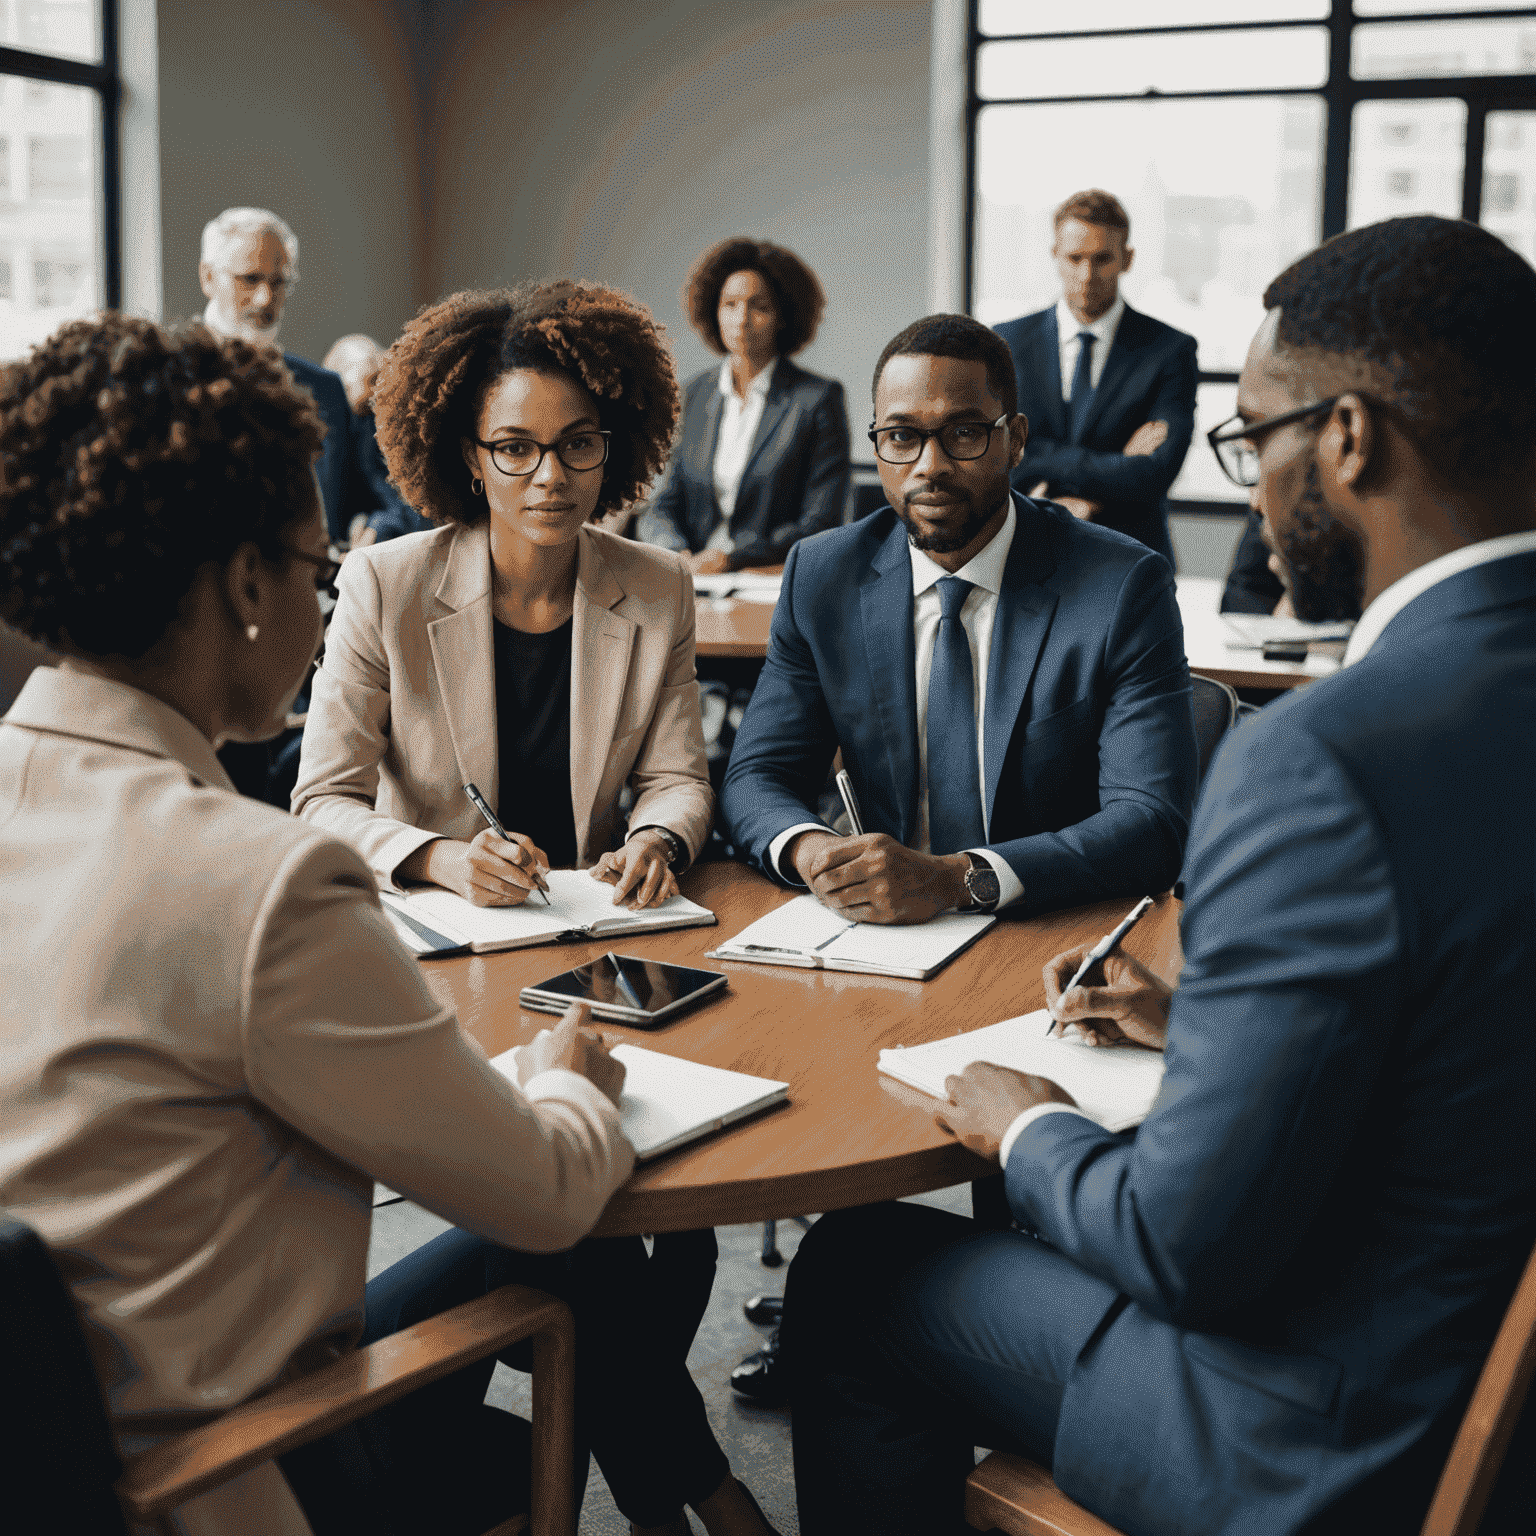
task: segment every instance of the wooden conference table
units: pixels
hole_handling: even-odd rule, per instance
[[[624,953],[723,970],[731,976],[728,993],[654,1033],[601,1024],[602,1033],[672,1055],[789,1082],[789,1104],[640,1167],[610,1202],[595,1232],[610,1235],[690,1229],[811,1213],[940,1189],[997,1172],[934,1125],[936,1101],[876,1073],[879,1048],[922,1043],[1043,1007],[1042,965],[1055,954],[1077,943],[1096,941],[1133,905],[1127,898],[1032,919],[1003,917],[979,941],[928,982],[707,960],[703,953],[791,896],[741,864],[709,863],[687,872],[683,893],[717,913],[718,926],[637,935],[617,947],[610,941],[540,947],[429,963],[422,967],[433,989],[491,1056],[531,1038],[552,1016],[520,1011],[519,989],[616,947]],[[1171,980],[1178,970],[1177,903],[1165,894],[1124,943],[1126,951]]]
[[[1178,596],[1191,670],[1238,688],[1289,689],[1330,674],[1338,667],[1336,658],[1313,654],[1302,664],[1266,661],[1258,651],[1229,649],[1233,634],[1217,612],[1222,582],[1205,578],[1178,578]],[[762,658],[766,653],[773,608],[772,603],[699,597],[696,609],[697,654],[701,657]]]

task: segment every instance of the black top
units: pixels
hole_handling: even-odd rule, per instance
[[[1261,536],[1261,517],[1250,509],[1247,525],[1237,547],[1220,603],[1220,612],[1271,614],[1285,592],[1285,587],[1268,567],[1269,551]]]
[[[545,635],[522,632],[497,621],[493,623],[499,774],[498,817],[505,828],[528,836],[548,857],[552,868],[574,868],[578,856],[570,787],[570,700],[573,622],[569,620]]]

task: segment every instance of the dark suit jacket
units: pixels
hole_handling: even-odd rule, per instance
[[[1015,496],[1017,524],[995,617],[987,683],[984,773],[992,842],[1025,885],[1018,909],[1036,913],[1124,894],[1165,891],[1178,876],[1197,781],[1191,693],[1172,575],[1166,562],[1127,537],[1076,520],[1059,507]],[[910,844],[917,834],[919,799],[912,577],[905,528],[890,508],[794,547],[772,623],[767,660],[733,747],[720,804],[732,838],[761,866],[774,837],[809,816],[838,746],[857,791],[866,827]]]
[[[1097,1514],[1136,1536],[1417,1529],[1452,1434],[1536,1235],[1536,1162],[1529,1143],[1536,1065],[1530,986],[1536,958],[1536,553],[1489,563],[1443,580],[1399,612],[1363,661],[1268,708],[1229,736],[1210,772],[1191,834],[1183,933],[1186,961],[1169,1024],[1166,1077],[1156,1106],[1132,1141],[1071,1114],[1044,1115],[1020,1134],[1005,1171],[1012,1210],[1057,1249],[1122,1293],[1067,1384],[1055,1450],[1056,1482]],[[1370,1512],[1306,1523],[1351,1490],[1391,1500]]]
[[[736,545],[730,567],[780,563],[796,540],[841,523],[850,475],[848,430],[842,384],[804,371],[787,358],[778,360],[729,524]],[[681,437],[661,487],[640,521],[641,538],[674,550],[701,551],[722,519],[713,484],[713,464],[724,402],[718,390],[718,365],[694,377],[686,386]]]
[[[284,361],[297,382],[313,396],[326,429],[322,453],[315,466],[324,505],[328,532],[332,540],[344,540],[347,535],[349,514],[357,495],[355,481],[357,473],[353,440],[352,413],[339,375],[295,354],[284,353]]]
[[[1284,586],[1268,567],[1269,551],[1262,538],[1260,514],[1249,510],[1245,528],[1236,550],[1220,602],[1220,611],[1253,614],[1271,614],[1285,592]]]
[[[1049,495],[1076,495],[1102,504],[1096,522],[1129,534],[1163,553],[1169,551],[1164,498],[1182,465],[1192,437],[1198,375],[1195,338],[1126,306],[1078,441],[1070,439],[1067,404],[1063,399],[1056,309],[1049,308],[996,327],[1013,354],[1020,410],[1029,420],[1029,438],[1023,460],[1012,476],[1014,487],[1024,493],[1042,479],[1049,482]],[[1137,429],[1150,419],[1168,422],[1168,437],[1152,455],[1126,458],[1121,451]]]
[[[404,499],[390,481],[387,463],[377,442],[375,418],[371,409],[360,413],[351,412],[351,428],[357,473],[353,478],[356,492],[355,511],[365,514],[380,543],[407,533],[425,531],[437,525],[416,511]],[[348,527],[353,513],[349,509]]]

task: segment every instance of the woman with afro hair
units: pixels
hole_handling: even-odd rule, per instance
[[[455,295],[424,309],[389,350],[373,393],[378,441],[405,501],[443,525],[349,554],[308,713],[293,810],[354,844],[385,888],[425,880],[487,907],[526,902],[550,867],[582,867],[615,886],[614,899],[639,907],[665,900],[709,833],[712,808],[695,677],[693,580],[681,558],[594,527],[595,517],[636,500],[664,461],[677,416],[672,356],[648,312],[623,294],[591,283],[562,281]],[[710,1230],[658,1235],[650,1258],[640,1237],[583,1242],[570,1255],[573,1275],[618,1318],[644,1311],[633,1345],[618,1351],[584,1343],[578,1351],[577,1414],[619,1507],[639,1530],[684,1531],[690,1504],[715,1536],[760,1536],[765,1528],[714,1439],[685,1358],[713,1285],[716,1240]],[[425,1295],[439,1308],[472,1293],[488,1261],[480,1240],[454,1230],[376,1279],[379,1326],[392,1330],[419,1320]],[[508,835],[489,830],[463,790],[477,784]],[[635,797],[625,826],[619,800],[626,785]]]
[[[616,1350],[631,1332],[610,1296],[594,1298],[570,1259],[633,1164],[615,1109],[623,1071],[570,1017],[532,1046],[525,1088],[496,1072],[435,997],[382,915],[372,874],[348,843],[235,791],[214,753],[220,741],[261,741],[277,733],[321,641],[320,591],[335,579],[315,473],[323,432],[314,404],[268,347],[112,314],[71,323],[0,376],[0,615],[63,662],[32,671],[0,728],[0,1207],[38,1234],[69,1285],[119,1448],[130,1455],[333,1361],[390,1329],[364,1285],[375,1177],[477,1230],[481,1271],[462,1280],[474,1295],[513,1280],[568,1297],[586,1350]],[[495,1361],[487,1360],[272,1464],[257,1467],[182,1506],[175,1527],[194,1536],[322,1536],[401,1529],[473,1536],[528,1508],[529,1426],[482,1403]],[[122,1529],[110,1491],[90,1477],[50,1483],[51,1529]],[[418,1275],[424,1312],[448,1307],[439,1277]]]
[[[646,541],[685,553],[692,570],[704,574],[781,563],[795,541],[841,523],[850,478],[849,437],[842,385],[799,368],[790,358],[813,340],[825,305],[825,294],[812,270],[789,250],[764,240],[733,236],[705,252],[690,273],[682,297],[695,332],[725,361],[692,378],[685,387],[682,435],[662,486],[640,521],[638,532]]]

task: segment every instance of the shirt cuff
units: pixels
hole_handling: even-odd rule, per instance
[[[1010,1154],[1016,1141],[1025,1129],[1036,1120],[1051,1113],[1065,1112],[1077,1115],[1081,1118],[1091,1119],[1078,1108],[1056,1102],[1035,1105],[1021,1112],[1009,1126],[1000,1143],[999,1160],[1001,1167],[1006,1171]]]
[[[593,1110],[601,1120],[618,1124],[619,1112],[610,1099],[588,1079],[580,1074],[564,1068],[553,1068],[536,1074],[521,1090],[531,1102],[547,1099],[560,1099]]]
[[[786,884],[802,890],[808,889],[791,865],[787,867],[781,863],[781,857],[790,841],[802,832],[815,831],[832,836],[837,835],[821,821],[795,824],[776,836],[769,845],[765,862],[773,872]]]
[[[1024,887],[1015,870],[1001,854],[990,848],[975,848],[964,851],[985,859],[998,875],[1000,892],[997,908],[1001,909],[1019,900],[1024,895]]]

